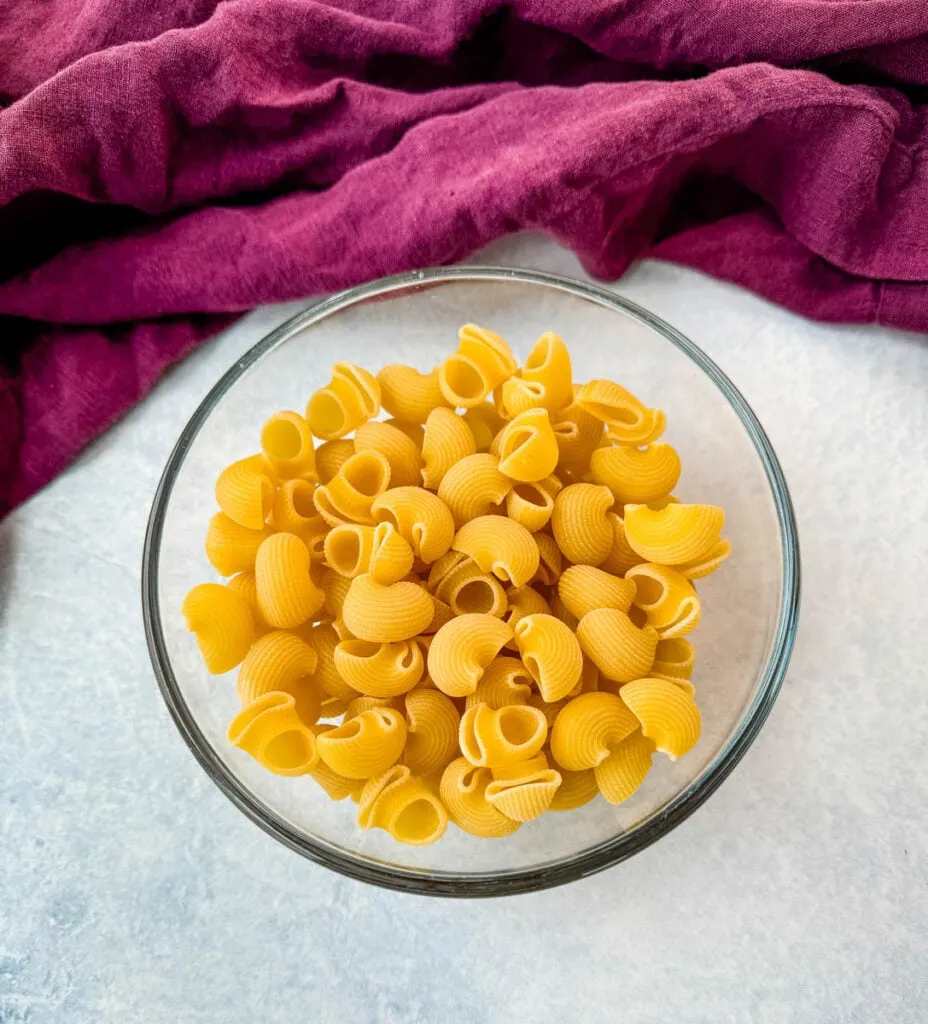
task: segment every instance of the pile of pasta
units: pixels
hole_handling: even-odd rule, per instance
[[[685,638],[699,623],[702,608],[692,581],[713,572],[730,555],[720,507],[681,503],[672,493],[682,470],[676,450],[660,440],[666,417],[610,380],[574,384],[568,348],[554,332],[541,336],[520,368],[503,338],[474,324],[463,326],[456,352],[428,373],[390,364],[374,375],[348,362],[335,363],[330,383],[312,395],[304,412],[278,411],[262,426],[260,452],[226,467],[215,484],[219,510],[209,522],[205,554],[226,582],[194,586],[182,608],[210,673],[236,669],[241,710],[229,727],[228,740],[280,776],[310,776],[333,800],[356,800],[360,828],[382,828],[400,842],[421,845],[439,840],[450,821],[475,837],[503,837],[544,813],[576,809],[599,795],[617,805],[640,787],[657,752],[676,760],[698,741],[701,721],[691,682],[695,650]]]

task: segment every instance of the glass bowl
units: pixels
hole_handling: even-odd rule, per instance
[[[142,601],[149,650],[162,693],[179,730],[207,774],[246,815],[284,844],[314,861],[357,879],[400,890],[452,896],[495,896],[550,887],[588,875],[625,859],[660,838],[694,811],[728,775],[755,738],[777,696],[793,646],[799,600],[799,551],[793,511],[780,465],[757,418],[731,382],[701,350],[658,317],[607,290],[545,273],[496,268],[460,267],[409,273],[355,288],[314,304],[262,339],[219,380],[193,415],[170,456],[153,502],[143,554]],[[352,801],[332,802],[311,778],[277,778],[225,740],[228,723],[239,709],[233,678],[208,675],[179,609],[191,586],[216,577],[204,555],[204,534],[215,505],[213,483],[223,466],[258,449],[259,428],[270,413],[283,408],[303,409],[309,394],[329,380],[332,361],[347,360],[374,370],[397,361],[428,370],[455,348],[457,327],[466,321],[486,325],[507,339],[520,360],[543,331],[556,330],[571,348],[575,379],[613,378],[668,415],[666,439],[678,449],[685,471],[676,492],[684,500],[724,506],[734,554],[718,573],[698,582],[704,617],[695,637],[697,660],[694,682],[704,724],[700,742],[677,763],[660,756],[641,789],[621,806],[611,806],[599,798],[577,811],[546,814],[502,840],[475,839],[450,826],[440,843],[422,848],[402,846],[381,830],[359,830]]]

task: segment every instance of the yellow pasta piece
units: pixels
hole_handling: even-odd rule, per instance
[[[643,735],[652,741],[658,751],[675,760],[687,753],[698,741],[701,730],[701,720],[699,710],[691,696],[675,684],[666,680],[650,678],[642,678],[626,684],[620,691],[621,698],[640,724]]]
[[[700,557],[684,563],[675,565],[676,570],[689,579],[699,579],[707,576],[714,572],[731,556],[731,542],[721,538],[716,544]]]
[[[310,555],[305,545],[295,534],[279,533],[266,538],[258,550],[255,565],[255,572],[258,602],[264,619],[273,627],[284,628],[298,626],[308,621],[323,606],[324,594],[314,583],[310,575]]]
[[[448,815],[441,801],[422,780],[413,776],[407,766],[395,765],[381,776],[367,781],[359,795],[358,824],[365,829],[377,827],[385,830],[397,841],[408,845],[423,846],[436,842],[447,831]]]
[[[329,528],[317,511],[314,501],[315,486],[304,479],[294,478],[283,482],[277,490],[272,505],[271,521],[276,531],[293,533],[306,543],[312,557],[322,558],[325,535]]]
[[[724,511],[716,506],[673,503],[656,512],[643,504],[630,504],[625,507],[624,523],[627,540],[632,549],[642,556],[643,561],[674,565],[691,562],[708,554],[718,542],[724,522]]]
[[[659,637],[657,632],[649,626],[639,629],[623,611],[611,608],[601,608],[589,612],[581,619],[577,628],[576,636],[583,651],[607,679],[625,682],[645,676],[652,666]]]
[[[438,381],[442,394],[451,406],[470,408],[481,405],[493,390],[516,371],[517,364],[506,342],[493,332],[469,323],[459,329],[459,344],[456,353],[444,361],[439,368]]]
[[[403,761],[414,775],[427,776],[440,771],[459,754],[458,735],[460,716],[451,699],[436,689],[417,689],[407,694],[405,702],[407,723],[407,738]]]
[[[572,403],[573,395],[571,362],[567,347],[559,336],[552,332],[547,332],[540,337],[519,373],[502,384],[502,402],[506,415],[513,417],[530,408],[541,407],[553,413]]]
[[[571,631],[575,631],[578,624],[579,620],[569,609],[563,601],[558,592],[554,592],[551,597],[550,605],[552,615],[568,627]]]
[[[251,613],[254,626],[254,640],[265,634],[272,628],[264,619],[257,602],[257,588],[254,571],[245,571],[230,578],[225,585],[231,590],[244,599]]]
[[[318,661],[315,649],[298,636],[285,631],[272,631],[256,641],[249,650],[240,668],[237,680],[237,691],[242,706],[246,707],[265,694],[271,692],[287,693],[294,698],[296,711],[303,724],[309,726],[317,721],[321,712],[322,691],[315,677]]]
[[[475,691],[485,671],[502,647],[513,635],[511,629],[494,615],[471,613],[457,616],[441,627],[435,635],[428,652],[428,672],[438,689],[452,697],[464,697]]]
[[[337,670],[346,683],[361,694],[378,697],[394,697],[409,691],[420,681],[424,670],[424,661],[421,649],[415,641],[410,640],[388,643],[373,643],[363,640],[340,641],[335,650],[335,662]]]
[[[422,459],[418,448],[408,435],[396,427],[384,422],[372,421],[361,425],[355,432],[354,445],[356,452],[377,451],[387,459],[390,467],[390,482],[392,486],[417,486],[421,481]]]
[[[421,451],[422,444],[424,440],[424,428],[422,424],[409,422],[394,418],[389,418],[383,422],[390,426],[394,427],[402,432],[416,445],[417,449]]]
[[[341,467],[356,451],[353,440],[339,439],[325,442],[316,449],[315,454],[316,470],[320,484],[326,484],[335,477]]]
[[[642,558],[630,546],[625,535],[624,521],[616,514],[611,512],[606,514],[612,531],[612,547],[606,558],[598,566],[605,571],[618,575],[624,574],[629,569],[642,562]]]
[[[675,449],[668,444],[658,442],[642,448],[623,446],[600,447],[591,456],[591,471],[595,481],[610,488],[618,503],[646,503],[668,494],[678,482],[681,471],[681,462]]]
[[[533,535],[539,550],[539,565],[532,582],[536,581],[546,586],[552,586],[556,584],[561,574],[563,561],[561,551],[554,537],[544,532],[540,532]]]
[[[387,698],[362,695],[354,698],[345,706],[343,723],[353,719],[367,711],[383,708],[389,708],[399,711],[403,709],[403,702],[401,697],[393,697]]]
[[[423,631],[430,623],[434,614],[433,598],[416,583],[398,582],[388,586],[377,585],[366,573],[353,579],[340,611],[346,626],[357,639],[386,643],[410,639]]]
[[[522,824],[510,819],[494,808],[487,800],[485,794],[487,786],[494,780],[489,768],[476,768],[463,756],[450,763],[442,774],[440,785],[440,798],[452,821],[465,832],[481,838],[501,838],[517,830]]]
[[[381,405],[381,389],[377,379],[361,368],[346,362],[336,362],[333,367],[332,378],[328,386],[315,392],[308,402],[305,418],[315,436],[327,441],[342,438],[368,420],[377,416]]]
[[[540,693],[532,693],[526,702],[533,707],[539,710],[544,714],[550,730],[553,726],[559,713],[569,702],[569,698],[565,698],[554,703],[545,702]]]
[[[614,382],[606,380],[595,380],[581,386],[575,400],[580,407],[606,424],[610,439],[619,444],[641,446],[651,443],[659,438],[665,428],[666,420],[663,411],[656,409],[649,409],[627,390]]]
[[[561,575],[558,582],[558,592],[561,599],[569,610],[579,619],[589,612],[598,608],[614,608],[627,613],[637,592],[634,581],[624,579],[589,565],[574,565],[565,570]]]
[[[476,564],[464,554],[453,550],[449,550],[433,562],[429,568],[429,573],[427,581],[427,586],[434,594],[438,595],[440,591],[448,586],[457,570],[463,567],[472,567],[480,571]]]
[[[327,766],[344,778],[368,779],[383,773],[400,758],[405,744],[407,731],[404,717],[396,710],[389,707],[377,707],[364,711],[335,728],[321,734],[317,741],[318,753]]]
[[[638,720],[621,699],[613,694],[600,691],[581,695],[571,700],[562,708],[555,721],[551,736],[551,752],[556,762],[570,772],[593,768],[604,761],[615,747],[639,727]]]
[[[347,779],[334,772],[320,760],[308,774],[313,780],[319,784],[332,801],[340,801],[356,792],[360,784],[358,779]]]
[[[553,473],[558,461],[558,447],[547,409],[531,408],[513,418],[502,431],[499,443],[499,470],[512,479],[522,483],[529,483],[544,479]]]
[[[597,566],[605,560],[612,550],[614,542],[613,525],[608,516],[614,502],[612,492],[605,486],[586,483],[577,483],[566,487],[557,494],[551,524],[553,534],[559,548],[568,561],[577,564]]]
[[[612,804],[619,804],[629,798],[639,788],[651,767],[651,759],[656,745],[638,729],[614,748],[608,757],[594,768],[594,776],[597,787],[607,801]]]
[[[473,764],[478,767],[503,768],[531,758],[541,750],[549,733],[545,714],[530,705],[508,705],[493,711],[487,704],[476,704],[465,710],[460,722],[459,741],[461,752]]]
[[[532,691],[532,676],[520,659],[504,656],[500,656],[495,658],[485,670],[476,690],[465,698],[465,709],[479,703],[484,703],[494,710],[507,706],[527,703]]]
[[[574,688],[580,680],[583,667],[583,654],[576,636],[570,628],[552,615],[536,614],[523,617],[517,623],[514,630],[519,652],[523,662],[533,677],[545,701],[549,703],[559,700]]]
[[[438,489],[444,476],[453,465],[470,455],[477,454],[476,442],[466,422],[452,410],[443,408],[436,408],[429,415],[425,425],[422,453],[424,464],[422,471],[422,481],[425,487],[434,490]]]
[[[551,475],[537,482],[516,484],[506,497],[506,508],[508,516],[533,533],[542,529],[549,521],[553,513],[555,496],[563,488],[556,476]]]
[[[205,545],[206,556],[213,567],[223,576],[230,576],[237,573],[254,569],[257,552],[262,542],[274,532],[268,525],[259,530],[250,530],[237,524],[223,512],[218,512],[210,518]]]
[[[221,472],[215,485],[215,496],[221,511],[240,526],[250,530],[261,530],[271,512],[275,491],[275,484],[268,473],[266,465],[262,467],[263,459],[259,457],[251,457],[234,462]]]
[[[698,625],[701,618],[701,602],[690,581],[680,573],[666,566],[650,563],[645,563],[628,570],[627,577],[634,580],[637,588],[635,604],[646,613],[648,625],[656,630],[665,639],[680,637],[693,631]]]
[[[508,608],[508,601],[502,586],[496,578],[483,572],[471,559],[466,558],[440,579],[435,589],[435,597],[448,605],[454,614],[479,613],[503,617]]]
[[[310,481],[316,481],[314,441],[309,425],[299,413],[287,410],[273,414],[264,424],[261,431],[261,445],[265,457],[282,480],[298,478]]]
[[[377,522],[390,522],[411,547],[415,557],[430,564],[449,550],[454,534],[454,523],[450,510],[440,498],[421,487],[395,487],[382,492],[372,503],[372,512]]]
[[[351,578],[369,571],[374,543],[374,527],[355,524],[342,524],[331,529],[325,537],[324,548],[326,563],[339,574]]]
[[[404,579],[413,568],[414,555],[411,547],[390,522],[380,522],[374,529],[369,572],[373,582],[386,586]]]
[[[316,682],[326,696],[347,702],[358,696],[357,692],[345,682],[338,671],[335,661],[335,652],[337,645],[341,642],[335,629],[330,624],[319,624],[302,633],[317,655],[317,663],[314,676]]]
[[[599,793],[594,769],[571,772],[560,769],[561,783],[557,789],[548,808],[549,811],[562,812],[576,809],[585,805],[593,800]]]
[[[475,440],[478,452],[487,452],[494,437],[504,426],[504,422],[492,403],[486,402],[466,410],[463,415],[464,420],[470,428]]]
[[[351,579],[338,574],[332,569],[327,569],[323,575],[321,585],[324,595],[324,607],[328,615],[335,619],[341,617],[344,601],[351,586]]]
[[[600,688],[600,674],[598,669],[595,664],[589,658],[584,655],[581,677],[577,685],[566,695],[570,698],[580,695],[581,693],[594,692]]]
[[[535,820],[549,808],[562,780],[561,773],[548,767],[546,758],[541,754],[536,757],[504,769],[493,769],[494,781],[488,784],[485,793],[487,801],[510,819],[522,822]]]
[[[427,627],[423,631],[424,634],[432,634],[437,633],[439,629],[455,617],[455,613],[449,605],[433,596],[434,611],[432,619]],[[431,636],[426,635],[419,638],[422,643],[431,642]]]
[[[233,720],[229,727],[227,737],[230,743],[247,752],[272,773],[284,776],[297,776],[306,774],[314,768],[319,758],[315,736],[297,715],[294,698],[287,693],[271,692],[263,695],[243,709]]]
[[[659,640],[656,650],[654,663],[649,673],[652,677],[661,678],[682,682],[690,679],[695,665],[695,650],[690,642],[680,637]]]
[[[579,386],[573,386],[574,398],[571,404],[553,414],[552,423],[559,450],[559,466],[585,469],[589,464],[592,454],[598,447],[604,435],[602,422],[578,405],[576,401],[576,395],[579,391]]]
[[[343,522],[373,525],[375,521],[372,512],[372,502],[386,491],[390,481],[390,465],[385,456],[378,451],[366,450],[353,454],[343,465],[329,483],[318,488],[315,497],[316,506],[322,516],[333,526]]]
[[[529,583],[539,566],[539,548],[532,534],[519,524],[504,517],[489,515],[478,517],[463,525],[454,536],[452,546],[454,550],[464,553],[474,560],[483,572],[491,573],[504,582],[517,586]]]
[[[413,424],[424,424],[430,412],[435,408],[449,406],[439,386],[439,371],[437,367],[427,374],[423,374],[411,367],[400,364],[390,364],[381,369],[378,376],[382,394],[382,406],[397,420]]]
[[[499,460],[496,455],[478,453],[466,457],[451,467],[444,475],[438,489],[438,496],[446,505],[452,514],[455,528],[459,528],[471,520],[486,515],[503,502],[513,485],[512,481],[498,470]]]
[[[229,671],[241,662],[247,653],[255,634],[255,623],[248,600],[232,587],[214,583],[204,583],[192,588],[185,598],[182,607],[188,630],[194,632],[201,655],[208,671],[213,674],[221,674]]]
[[[535,614],[550,614],[551,609],[543,597],[529,585],[523,585],[522,587],[510,588],[507,593],[508,607],[503,619],[514,631],[517,624],[524,616]],[[514,638],[511,646],[515,647]]]

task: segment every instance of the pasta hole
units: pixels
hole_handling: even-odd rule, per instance
[[[637,628],[642,629],[647,623],[647,613],[637,605],[632,605],[627,614],[632,622]]]
[[[521,746],[527,743],[537,734],[538,724],[534,717],[524,714],[523,709],[503,707],[500,712],[498,721],[501,734],[506,741],[515,746]]]
[[[340,433],[344,429],[346,420],[344,408],[338,398],[329,389],[324,389],[315,393],[310,401],[307,413],[307,417],[314,432],[319,435],[334,434]]]
[[[312,754],[309,741],[304,733],[298,730],[290,730],[276,736],[266,744],[263,753],[264,759],[270,764],[281,770],[292,770],[297,768],[311,760]]]
[[[407,805],[397,816],[393,823],[393,832],[399,837],[408,841],[424,841],[434,834],[440,827],[441,820],[437,810],[432,802],[424,798],[419,798]]]
[[[505,452],[500,454],[510,454],[520,447],[527,444],[536,436],[537,432],[534,428],[518,428],[507,435],[505,442]]]
[[[542,368],[548,360],[550,352],[550,340],[546,338],[536,344],[525,363],[525,370],[534,370]]]
[[[404,669],[408,669],[413,666],[415,659],[415,651],[412,645],[408,645],[405,650],[399,661],[399,666]]]
[[[385,488],[387,481],[384,466],[378,461],[371,459],[369,460],[360,460],[353,465],[346,464],[343,470],[345,478],[358,492],[366,497],[375,497]]]
[[[288,420],[280,419],[266,424],[262,432],[261,440],[262,446],[268,454],[274,458],[284,460],[294,459],[300,455],[303,445],[303,438],[297,425]]]
[[[539,487],[533,484],[518,484],[514,489],[515,493],[523,500],[529,503],[540,507],[545,508],[549,505],[549,498]]]
[[[329,545],[330,549],[329,554],[334,568],[338,571],[353,572],[357,569],[361,556],[360,536],[353,530],[346,530],[330,538]]]
[[[491,586],[488,581],[481,579],[470,580],[460,588],[454,598],[453,604],[456,614],[475,613],[488,614],[495,604],[495,595]]]
[[[553,425],[553,430],[556,435],[568,440],[576,440],[579,436],[579,427],[574,421],[565,421]]]
[[[463,358],[451,356],[446,362],[444,369],[445,380],[450,389],[456,396],[469,400],[473,400],[483,396],[487,389],[482,375],[479,371],[470,361]]]
[[[664,596],[665,590],[664,584],[647,575],[635,575],[635,581],[637,589],[635,599],[637,604],[644,608],[652,607],[658,604]]]
[[[305,481],[295,481],[291,493],[291,501],[293,510],[298,516],[308,519],[316,515],[316,510],[313,499],[314,490],[311,484]]]

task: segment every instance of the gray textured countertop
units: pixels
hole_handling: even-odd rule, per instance
[[[742,765],[702,809],[666,838],[626,864],[566,888],[500,901],[458,902],[397,895],[337,877],[285,850],[247,821],[204,776],[168,718],[150,668],[139,611],[139,567],[145,523],[157,478],[179,431],[209,386],[236,357],[297,306],[255,312],[188,360],[56,482],[0,525],[0,1018],[1,1024],[369,1024],[532,1022],[841,1022],[921,1024],[928,1018],[928,790],[925,579],[928,568],[928,345],[925,338],[877,329],[813,325],[742,292],[669,265],[643,264],[616,287],[686,332],[720,364],[753,405],[782,461],[795,502],[803,550],[804,600],[798,645],[778,705]],[[548,242],[523,237],[493,247],[489,260],[581,274],[574,258]]]

